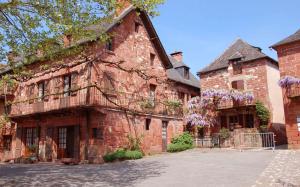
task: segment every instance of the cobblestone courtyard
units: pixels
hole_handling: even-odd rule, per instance
[[[154,156],[135,161],[128,161],[110,164],[98,165],[86,165],[70,166],[47,164],[23,165],[0,165],[0,186],[102,186],[153,186],[157,187],[162,186],[228,186],[232,187],[261,186],[300,186],[300,151],[285,150],[267,151],[247,151],[241,152],[233,150],[221,150],[217,149],[211,150],[202,150],[197,149],[175,154],[167,154]]]

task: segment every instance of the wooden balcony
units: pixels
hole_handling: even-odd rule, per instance
[[[92,107],[109,108],[128,110],[134,112],[138,112],[143,113],[160,115],[181,116],[183,115],[183,111],[181,107],[175,110],[171,110],[161,102],[156,100],[150,102],[153,102],[153,105],[149,106],[142,104],[149,101],[149,98],[142,97],[136,94],[115,92],[106,92],[102,90],[96,86],[88,86],[90,87],[83,88],[67,93],[50,94],[42,98],[36,98],[30,99],[23,101],[16,101],[10,105],[9,117],[15,117],[36,114],[44,113],[74,108],[88,108]]]
[[[287,97],[291,99],[296,98],[300,96],[300,86],[298,85],[292,85],[291,87],[286,89],[286,93]]]
[[[229,100],[230,101],[223,101],[219,104],[217,108],[218,110],[222,110],[236,108],[240,108],[245,107],[254,106],[256,102],[256,100],[250,101],[241,101],[241,102]]]

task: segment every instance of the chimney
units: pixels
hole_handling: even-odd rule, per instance
[[[179,62],[183,62],[183,52],[179,51],[176,51],[170,54],[175,60]]]
[[[117,0],[116,7],[117,5],[116,12],[116,16],[118,16],[127,8],[131,5],[130,1],[128,0]]]
[[[64,47],[70,47],[72,43],[72,35],[70,34],[67,34],[63,35],[63,41]]]

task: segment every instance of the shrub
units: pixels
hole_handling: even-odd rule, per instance
[[[137,150],[133,151],[127,150],[125,153],[125,159],[132,160],[140,159],[144,156],[143,155],[140,151]]]
[[[268,109],[269,108],[266,108],[262,102],[258,101],[256,103],[256,112],[259,119],[261,123],[261,125],[266,125],[269,121],[270,117],[270,113]]]
[[[168,145],[167,151],[170,152],[176,152],[185,151],[185,150],[193,148],[193,145],[187,144],[176,144],[172,143]]]
[[[181,135],[177,136],[173,138],[172,137],[171,143],[174,144],[182,144],[193,145],[193,138],[190,133],[186,132],[185,132]]]
[[[104,161],[107,162],[112,162],[118,160],[122,161],[123,160],[128,160],[139,159],[143,157],[143,155],[140,151],[136,150],[133,151],[129,150],[119,149],[114,152],[110,153],[109,153],[103,156]]]
[[[223,127],[220,131],[219,134],[220,134],[220,138],[224,140],[228,139],[230,137],[230,133],[229,129]]]

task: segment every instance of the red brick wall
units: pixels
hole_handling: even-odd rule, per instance
[[[244,80],[244,89],[247,91],[252,91],[256,98],[258,99],[268,106],[269,106],[268,92],[267,77],[267,72],[266,65],[267,61],[265,58],[260,60],[252,61],[253,62],[244,63],[242,66],[243,71],[242,74],[234,75],[233,74],[232,64],[227,69],[219,70],[203,74],[200,74],[200,78],[201,86],[202,91],[212,88],[219,89],[232,89],[231,84],[232,81],[240,80]]]
[[[135,32],[135,22],[140,19],[135,12],[132,12],[117,26],[110,31],[113,35],[113,41],[114,51],[110,52],[103,50],[103,45],[96,43],[92,43],[85,49],[85,53],[92,56],[97,54],[101,54],[101,58],[93,64],[91,82],[103,88],[103,76],[104,72],[108,72],[112,73],[116,90],[125,93],[145,96],[149,96],[149,85],[153,84],[157,85],[156,92],[156,99],[160,100],[176,98],[177,93],[177,89],[183,90],[190,95],[199,94],[195,90],[183,85],[164,83],[167,79],[166,70],[156,50],[150,40],[145,28],[141,26],[138,33]],[[152,119],[150,131],[144,131],[145,115],[137,115],[136,118],[137,123],[135,132],[131,123],[127,119],[123,112],[104,109],[95,108],[97,112],[90,112],[90,123],[87,130],[85,111],[77,110],[70,110],[67,112],[59,112],[40,115],[36,116],[32,116],[18,120],[18,128],[41,125],[40,154],[41,158],[45,158],[45,151],[43,151],[45,145],[46,131],[46,127],[53,126],[51,127],[80,125],[80,159],[84,159],[85,145],[87,131],[91,134],[94,127],[103,126],[104,140],[97,140],[89,139],[89,159],[96,162],[101,162],[101,158],[105,153],[125,146],[127,142],[127,135],[136,133],[142,137],[142,146],[143,150],[146,154],[162,152],[162,140],[161,136],[162,120],[169,120],[168,133],[168,142],[170,142],[171,138],[183,131],[183,122],[181,118],[157,115],[149,115],[146,117]],[[76,65],[76,62],[85,61],[81,54],[59,60],[60,62],[71,66],[67,68],[42,70],[40,68],[40,64],[54,64],[57,62],[46,62],[33,64],[31,68],[35,75],[34,78],[20,84],[16,92],[16,96],[15,101],[23,101],[29,98],[27,91],[29,85],[35,84],[34,94],[35,98],[38,94],[37,83],[42,80],[50,80],[50,92],[53,92],[55,85],[53,78],[60,77],[69,73],[77,72],[79,76],[78,86],[83,87],[88,85],[87,64],[83,63]],[[129,72],[125,72],[117,68],[107,65],[107,62],[123,62],[122,66],[128,69],[135,68],[145,71],[150,75],[157,77],[157,79],[144,80],[135,73]],[[17,114],[29,112],[30,105],[26,101],[27,105],[16,105],[12,107],[12,111]],[[43,102],[44,106],[51,106],[57,104],[58,100],[54,101],[54,96],[50,96],[48,101]],[[150,65],[150,52],[156,55],[153,66]],[[57,133],[54,138],[53,150],[56,150],[56,146]],[[21,146],[22,154],[18,156],[24,155],[24,141]],[[56,158],[57,153],[53,152],[53,158]],[[76,98],[81,95],[78,95],[70,98]],[[75,99],[70,99],[71,104]]]
[[[300,42],[295,42],[293,43],[284,45],[276,48],[279,60],[279,66],[281,77],[288,76],[293,76],[299,78],[300,78]],[[297,123],[296,118],[297,120],[297,116],[300,116],[300,102],[299,98],[295,98],[291,99],[287,97],[285,88],[284,90],[283,88],[284,104],[285,115],[286,123],[286,128],[288,139],[289,146],[293,148],[300,148],[300,133],[298,130]]]

